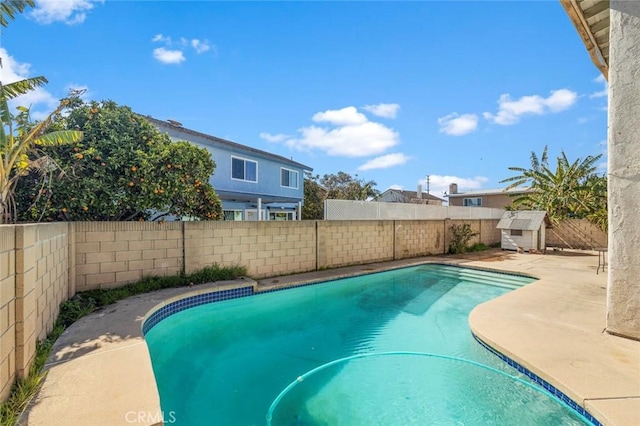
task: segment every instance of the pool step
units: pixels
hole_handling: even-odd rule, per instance
[[[441,279],[435,278],[428,281],[424,290],[416,297],[406,304],[402,310],[407,313],[419,316],[421,316],[438,300],[443,296],[457,284],[457,282],[448,278]]]
[[[420,267],[421,272],[426,272],[434,275],[472,282],[500,287],[508,289],[515,289],[534,281],[530,278],[504,274],[498,274],[486,271],[466,268],[451,267],[439,265]]]

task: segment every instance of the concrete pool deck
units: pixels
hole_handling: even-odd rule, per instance
[[[494,250],[460,257],[427,257],[334,269],[254,281],[242,279],[236,283],[218,283],[201,285],[190,288],[169,289],[128,298],[86,317],[69,327],[58,340],[46,365],[47,374],[40,392],[21,420],[22,425],[146,425],[172,421],[171,412],[162,414],[148,351],[141,333],[141,323],[147,312],[164,301],[191,293],[255,284],[258,291],[313,281],[321,281],[428,262],[452,263],[497,270],[525,273],[540,278],[536,282],[478,306],[470,315],[470,327],[480,338],[561,390],[606,425],[640,425],[640,342],[604,334],[606,307],[606,274],[596,274],[598,259],[596,252],[565,251],[543,254],[519,254]]]

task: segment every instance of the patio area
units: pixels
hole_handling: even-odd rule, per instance
[[[540,278],[536,282],[480,305],[470,315],[470,326],[478,337],[561,390],[606,425],[640,425],[640,342],[604,334],[606,310],[606,274],[596,274],[598,258],[597,252],[561,251],[544,254],[521,254],[494,250],[457,257],[429,257],[348,267],[253,281],[247,279],[232,283],[208,284],[191,288],[171,289],[129,298],[84,318],[70,327],[57,342],[46,367],[48,372],[40,393],[22,420],[28,425],[87,425],[152,424],[161,423],[163,418],[147,348],[140,330],[142,320],[148,311],[165,300],[196,292],[206,292],[233,286],[255,285],[258,291],[270,288],[355,275],[427,262],[444,262],[497,270],[525,273]]]

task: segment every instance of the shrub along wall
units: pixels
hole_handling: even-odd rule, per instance
[[[471,242],[499,243],[501,234],[494,229],[498,220],[382,220],[354,221],[314,221],[212,222],[86,222],[16,225],[0,225],[0,400],[7,396],[16,377],[26,375],[34,359],[36,340],[44,338],[51,329],[59,311],[59,304],[79,291],[119,287],[150,275],[164,276],[185,272],[190,273],[215,263],[222,266],[245,265],[251,277],[262,278],[343,266],[378,262],[448,252],[451,225],[467,223],[480,234]]]

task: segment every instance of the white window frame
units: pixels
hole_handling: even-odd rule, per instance
[[[295,220],[295,212],[290,210],[272,210],[270,211],[269,212],[269,220],[272,221],[281,220],[290,221]],[[283,214],[286,215],[286,219],[276,219],[275,216],[279,214]],[[272,215],[274,216],[272,219]]]
[[[244,215],[243,210],[239,209],[226,209],[224,210],[223,211],[223,217],[224,219],[225,212],[232,212],[234,213],[234,217],[233,221],[238,221],[238,219],[236,219],[237,214],[240,213],[240,217],[239,221],[243,221],[244,219]]]
[[[282,187],[292,189],[298,189],[299,187],[299,171],[282,167],[280,169],[280,181],[281,179],[280,186]],[[283,185],[283,172],[286,171],[289,173],[289,183],[291,183],[291,174],[294,173],[296,177],[295,182],[295,186],[291,186]]]
[[[482,207],[482,197],[470,197],[466,198],[463,198],[463,206],[468,207]],[[472,200],[476,202],[475,203],[473,202],[469,203],[467,202]]]
[[[260,219],[260,212],[259,210],[254,208],[255,209],[245,209],[244,212],[244,220],[247,221],[259,221]]]
[[[231,179],[233,180],[252,183],[258,183],[258,161],[250,159],[236,156],[231,156]],[[244,165],[243,174],[245,177],[244,179],[235,178],[233,175],[233,163],[234,159],[243,161]],[[246,179],[246,163],[251,162],[255,164],[255,181]]]

